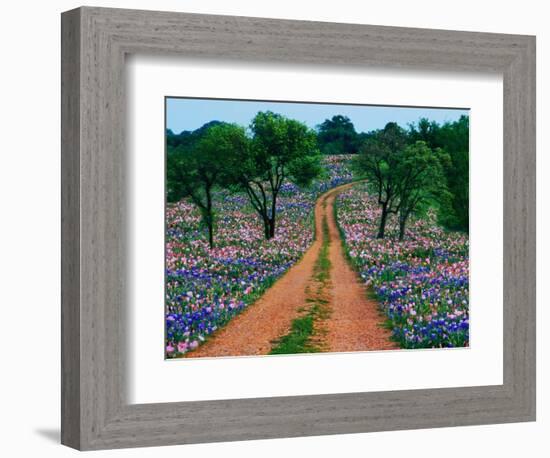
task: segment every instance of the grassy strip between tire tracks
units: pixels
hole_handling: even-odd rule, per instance
[[[323,233],[323,242],[315,265],[313,278],[318,285],[314,294],[308,289],[308,298],[306,299],[309,307],[304,315],[292,321],[290,332],[273,342],[274,345],[269,354],[281,354],[314,353],[322,351],[319,345],[312,341],[312,337],[316,335],[316,328],[315,323],[328,318],[330,311],[328,308],[328,301],[323,298],[325,289],[329,280],[331,264],[329,257],[329,248],[330,242],[328,224],[326,216],[324,214],[322,227]]]

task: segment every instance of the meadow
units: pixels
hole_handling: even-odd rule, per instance
[[[395,219],[390,219],[386,239],[375,238],[380,211],[375,199],[363,183],[339,195],[336,207],[338,223],[342,233],[346,251],[351,262],[379,302],[395,341],[403,348],[463,347],[469,345],[469,246],[467,234],[447,231],[438,225],[433,211],[413,220],[409,226],[404,241],[398,241],[398,228]]]
[[[463,114],[456,121],[440,123],[423,118],[405,128],[391,120],[383,128],[357,133],[350,119],[338,114],[313,128],[298,120],[268,110],[257,112],[248,125],[211,120],[195,131],[167,132],[165,270],[165,352],[166,358],[407,349],[469,347],[469,117]]]
[[[349,155],[326,156],[322,162],[324,174],[307,189],[300,189],[292,183],[284,184],[277,202],[278,224],[275,238],[265,240],[262,226],[244,193],[231,193],[226,190],[218,190],[214,195],[215,200],[221,210],[217,216],[216,246],[210,250],[200,213],[188,198],[166,206],[166,353],[168,357],[177,357],[197,348],[214,332],[256,301],[272,284],[300,259],[314,239],[313,210],[318,196],[329,189],[352,180]]]

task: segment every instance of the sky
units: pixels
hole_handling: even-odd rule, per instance
[[[353,123],[357,132],[366,132],[371,130],[383,128],[388,122],[393,121],[406,128],[409,123],[416,123],[422,116],[439,123],[456,120],[462,115],[468,115],[469,109],[429,108],[332,104],[271,102],[211,99],[166,98],[166,127],[177,134],[184,130],[195,130],[210,121],[215,120],[234,123],[244,126],[248,126],[255,115],[260,111],[272,111],[303,122],[311,128],[315,128],[325,120],[339,114],[349,117]]]

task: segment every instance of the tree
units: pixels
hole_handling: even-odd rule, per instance
[[[288,180],[299,186],[306,186],[321,173],[320,157],[316,144],[315,132],[302,123],[268,111],[258,113],[253,120],[250,127],[252,135],[250,149],[241,149],[233,156],[232,167],[233,181],[247,194],[253,207],[258,214],[264,226],[264,233],[266,240],[275,237],[276,228],[277,201],[282,185]]]
[[[449,160],[448,154],[441,149],[431,150],[424,141],[418,141],[406,147],[398,159],[396,174],[398,185],[398,204],[399,240],[404,240],[406,226],[409,216],[430,202],[446,193],[445,178],[443,172],[442,164]]]
[[[447,184],[448,192],[444,200],[440,203],[439,216],[440,223],[449,228],[468,231],[469,225],[469,117],[463,115],[457,121],[445,123],[441,125],[423,118],[415,125],[410,125],[409,134],[413,141],[421,140],[426,142],[429,147],[434,150],[440,148],[446,151],[449,156],[449,160],[445,161],[443,169]]]
[[[367,178],[376,195],[381,209],[381,213],[377,238],[384,238],[387,219],[390,214],[395,214],[399,211],[400,195],[400,156],[407,143],[407,136],[405,131],[395,123],[391,122],[386,125],[384,129],[374,132],[372,136],[365,141],[359,153],[354,159],[353,165],[356,172],[361,176]]]
[[[358,149],[358,135],[353,124],[347,116],[337,115],[329,119],[325,120],[322,124],[318,126],[318,144],[320,149],[323,154],[337,154],[356,153]]]
[[[181,146],[189,149],[200,139],[209,128],[223,123],[217,120],[213,120],[205,124],[199,128],[193,131],[182,131],[178,134],[176,134],[170,129],[166,129],[166,143],[168,148],[175,148]]]
[[[206,226],[208,231],[208,239],[210,248],[214,248],[214,237],[215,215],[213,201],[213,190],[226,182],[228,177],[227,158],[239,151],[241,155],[249,148],[249,141],[243,128],[233,124],[217,123],[200,132],[200,136],[190,148],[186,148],[181,145],[174,149],[169,148],[167,156],[167,200],[173,202],[188,197],[197,207],[201,213],[202,221]]]

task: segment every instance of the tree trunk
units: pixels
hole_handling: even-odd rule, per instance
[[[270,237],[271,229],[270,221],[267,215],[262,215],[264,227],[264,235],[266,240],[268,240],[272,237]]]
[[[274,216],[270,219],[269,230],[269,239],[273,238],[275,235],[275,229],[276,225],[275,221],[275,217]]]
[[[399,217],[399,241],[403,241],[405,233],[406,222],[406,218]]]
[[[412,211],[411,207],[407,210],[399,213],[399,241],[401,241],[405,238],[406,225],[408,218]]]
[[[209,245],[210,249],[214,248],[213,228],[213,225],[211,220],[209,217],[209,220],[207,224],[208,228]]]
[[[209,185],[206,189],[207,206],[206,207],[206,222],[208,230],[209,245],[211,250],[214,246],[214,229],[212,209],[212,202],[211,189]]]
[[[276,219],[276,209],[277,191],[273,191],[272,193],[271,212],[271,216],[269,219],[269,235],[268,239],[272,239],[275,235]]]
[[[380,221],[379,230],[377,236],[377,238],[381,239],[384,238],[385,234],[385,227],[388,213],[387,210],[387,205],[383,203],[382,208],[382,212]]]

